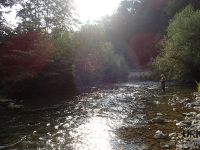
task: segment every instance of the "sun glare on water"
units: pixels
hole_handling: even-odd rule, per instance
[[[112,147],[111,142],[114,137],[114,135],[108,131],[112,130],[111,129],[108,125],[108,121],[104,118],[103,118],[94,117],[89,120],[88,121],[87,123],[83,124],[77,128],[75,134],[71,134],[71,136],[75,139],[73,142],[73,148],[77,150],[112,150]]]
[[[74,0],[75,2],[76,7],[79,15],[80,21],[84,23],[88,21],[92,22],[100,19],[104,16],[108,15],[112,15],[115,10],[116,12],[116,10],[119,5],[121,0]]]

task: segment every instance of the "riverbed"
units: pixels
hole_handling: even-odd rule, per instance
[[[40,108],[31,108],[25,107],[21,109],[6,109],[0,110],[1,114],[0,123],[0,147],[16,143],[7,149],[22,150],[26,149],[31,150],[115,150],[157,150],[161,149],[160,143],[168,141],[170,139],[155,139],[154,135],[157,130],[160,130],[167,134],[180,130],[176,126],[173,120],[179,120],[183,119],[182,113],[189,111],[179,105],[175,106],[168,105],[169,99],[175,96],[180,98],[191,97],[191,93],[193,93],[194,89],[188,86],[180,86],[170,83],[167,84],[166,93],[162,93],[158,82],[130,82],[98,87],[92,87],[80,95],[70,99],[67,98],[55,105],[51,105]],[[163,124],[149,124],[148,120],[156,117],[157,113],[161,113],[170,122]]]

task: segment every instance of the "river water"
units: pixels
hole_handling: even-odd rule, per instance
[[[18,110],[10,110],[8,109],[0,110],[1,115],[0,122],[0,147],[15,143],[7,149],[14,150],[67,150],[129,150],[160,149],[159,143],[167,140],[167,139],[159,141],[153,138],[155,131],[160,130],[166,133],[170,133],[177,129],[173,123],[169,123],[162,125],[149,125],[146,121],[156,116],[156,113],[163,113],[167,119],[174,120],[182,119],[181,113],[185,111],[182,107],[176,106],[176,111],[173,111],[173,107],[168,104],[168,99],[172,98],[175,95],[182,97],[189,97],[193,91],[193,89],[189,87],[176,86],[172,84],[168,85],[165,95],[161,93],[159,85],[157,82],[131,82],[111,85],[99,88],[95,87],[91,88],[82,94],[69,100],[64,101],[56,105],[51,105],[42,108],[32,109],[25,108]]]

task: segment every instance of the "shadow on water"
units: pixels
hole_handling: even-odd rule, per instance
[[[180,107],[176,106],[177,110],[173,111],[173,107],[168,104],[168,100],[175,94],[181,97],[188,97],[192,91],[192,89],[186,87],[170,85],[165,94],[161,94],[158,83],[150,82],[136,82],[134,83],[128,83],[111,85],[106,87],[98,88],[94,88],[90,91],[76,97],[72,100],[66,99],[66,102],[62,102],[58,105],[55,105],[41,109],[31,109],[13,110],[5,111],[1,110],[2,115],[0,119],[0,146],[13,143],[20,141],[20,142],[11,147],[18,150],[28,149],[53,150],[53,149],[82,150],[124,150],[159,149],[159,142],[153,138],[153,136],[156,130],[161,130],[168,134],[177,128],[171,123],[167,123],[163,125],[149,125],[146,121],[156,116],[156,113],[162,113],[169,120],[181,119],[181,114],[184,110]],[[25,140],[19,140],[25,136]]]

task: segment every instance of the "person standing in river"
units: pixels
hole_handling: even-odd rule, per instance
[[[160,84],[161,84],[162,91],[165,92],[165,86],[166,78],[164,74],[161,74]]]

